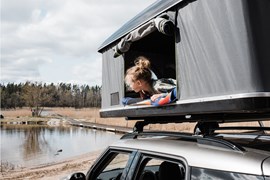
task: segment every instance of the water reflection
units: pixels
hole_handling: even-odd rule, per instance
[[[41,151],[47,150],[50,152],[52,152],[53,151],[51,147],[50,146],[50,142],[49,144],[44,136],[45,134],[45,129],[42,127],[30,127],[26,130],[28,131],[24,131],[25,141],[23,141],[23,149],[22,147],[23,153],[23,159],[26,160],[30,159],[36,155],[36,154],[40,154],[44,153]]]
[[[115,141],[119,139],[121,135],[109,133],[104,131],[98,131],[90,129],[75,127],[67,127],[61,126],[55,127],[36,125],[1,125],[1,161],[5,162],[9,162],[18,165],[24,166],[35,165],[54,162],[54,161],[63,160],[70,157],[101,149],[103,149],[110,144]]]

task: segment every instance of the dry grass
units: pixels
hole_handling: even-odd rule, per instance
[[[23,116],[21,117],[31,116],[32,113],[30,108],[28,108],[24,107],[26,108],[20,108],[22,109],[17,108],[15,111],[15,109],[5,110],[1,110],[1,114],[6,118],[6,117],[10,117],[15,118],[15,117],[19,117]]]
[[[253,121],[249,122],[241,122],[243,123],[238,122],[232,123],[227,123],[220,126],[258,126],[258,124],[259,126],[258,121]],[[270,127],[270,120],[268,121],[264,121],[264,125],[267,127]]]
[[[252,126],[250,127],[255,126],[259,126],[259,122],[257,121],[252,121],[250,122],[241,122],[243,123],[239,122],[231,123],[222,124],[219,126],[223,127],[236,126],[236,127],[239,126]],[[263,125],[266,127],[270,127],[270,120],[266,121],[263,121]],[[241,132],[241,130],[230,130],[232,131],[228,131],[231,132]],[[270,133],[269,131],[265,131],[268,133]]]

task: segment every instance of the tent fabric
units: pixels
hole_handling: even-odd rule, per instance
[[[141,39],[153,32],[157,30],[164,34],[169,35],[173,32],[169,32],[174,28],[171,26],[174,26],[173,22],[164,18],[165,15],[167,18],[170,17],[165,14],[163,15],[151,20],[143,25],[134,30],[127,35],[123,38],[121,40],[114,48],[115,53],[113,57],[117,57],[122,54],[128,51],[132,43]]]
[[[117,57],[125,52],[127,52],[129,50],[131,43],[140,39],[146,36],[152,32],[156,30],[155,24],[153,20],[148,22],[147,23],[131,32],[123,38],[121,40],[115,47],[114,50],[115,52],[114,57]]]
[[[112,49],[108,50],[102,54],[102,108],[108,108],[116,104],[112,104],[111,99],[113,94],[118,93],[119,97],[124,97],[124,61],[122,56],[117,57],[119,58],[112,59],[114,52]],[[118,105],[121,105],[121,102],[119,102]]]
[[[118,30],[114,33],[108,38],[104,41],[98,49],[99,52],[103,52],[103,49],[107,47],[108,45],[113,43],[117,40],[123,37],[135,29],[144,24],[150,20],[156,17],[167,10],[183,0],[169,0],[159,1],[160,0],[157,1],[145,9],[140,13],[133,18],[125,24]],[[188,0],[191,1],[193,0]]]
[[[241,1],[229,0],[225,1],[213,0],[197,1],[180,10],[178,14],[177,20],[180,31],[181,41],[176,46],[177,59],[179,59],[178,70],[178,76],[177,78],[180,82],[181,100],[188,99],[240,93],[245,93],[263,90],[258,77],[258,69],[256,68],[254,50],[252,39],[250,32],[250,25],[245,16],[246,8],[245,1]]]

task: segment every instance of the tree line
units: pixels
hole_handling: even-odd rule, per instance
[[[12,83],[5,84],[0,84],[1,102],[1,109],[8,109],[15,108],[28,107],[33,108],[34,115],[38,116],[44,107],[72,107],[76,108],[95,107],[101,107],[101,87],[99,86],[79,85],[67,83],[60,83],[56,84],[52,83],[50,84],[34,82],[27,82],[18,84]]]

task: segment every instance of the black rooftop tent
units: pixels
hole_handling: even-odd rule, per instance
[[[270,0],[264,0],[162,0],[158,0],[125,24],[101,45],[98,50],[102,55],[102,106],[100,112],[101,117],[126,117],[130,119],[143,119],[151,117],[184,117],[188,120],[187,115],[220,115],[235,118],[244,119],[248,116],[254,118],[270,119],[270,15]],[[178,100],[174,103],[168,105],[156,107],[150,106],[125,106],[120,102],[123,97],[136,97],[136,93],[128,92],[124,82],[124,76],[126,69],[133,65],[134,58],[143,54],[151,60],[152,68],[159,78],[173,78],[177,80],[177,94]]]

